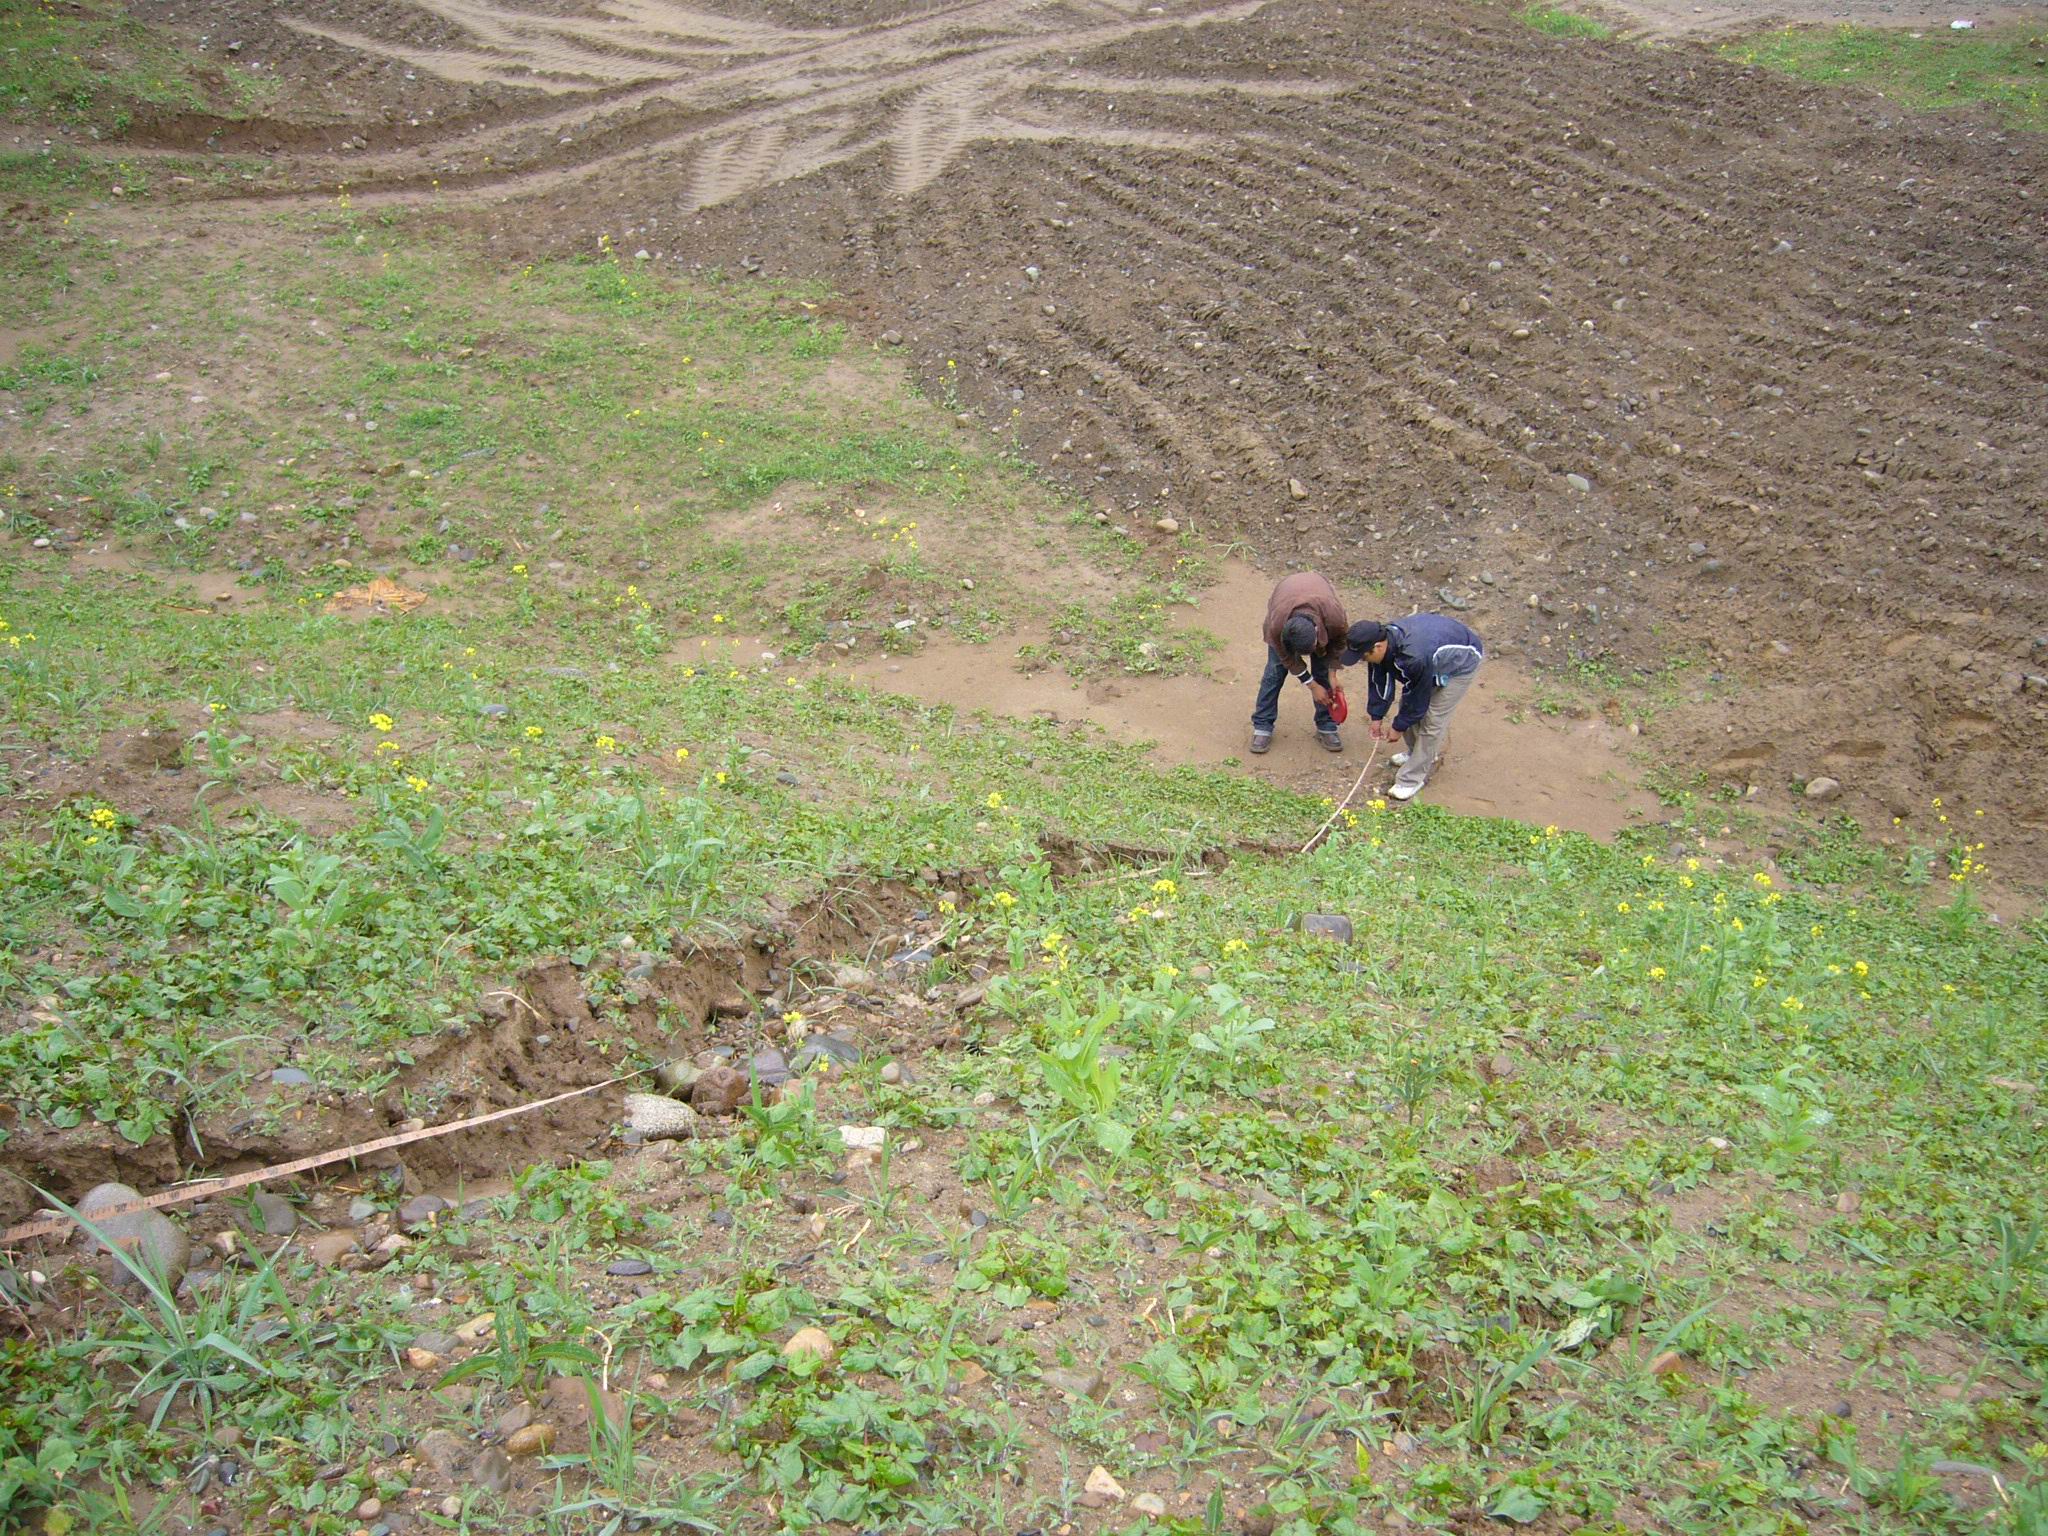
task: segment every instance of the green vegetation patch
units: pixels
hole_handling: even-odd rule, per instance
[[[1847,821],[1771,866],[1729,862],[1683,817],[1605,845],[1568,833],[1365,798],[1296,857],[1331,805],[1236,773],[1158,768],[1093,731],[924,708],[731,638],[779,602],[777,639],[835,635],[856,589],[875,611],[933,589],[961,521],[1050,560],[1072,530],[1002,462],[957,452],[927,403],[869,380],[820,293],[673,285],[614,253],[500,274],[426,238],[342,213],[163,276],[62,227],[47,236],[76,276],[37,291],[36,336],[0,374],[0,400],[68,428],[72,458],[7,465],[8,558],[0,568],[0,1158],[47,1183],[120,1158],[257,1159],[295,1134],[326,1146],[597,1082],[582,1129],[536,1114],[486,1191],[447,1183],[448,1209],[418,1214],[404,1169],[363,1167],[181,1209],[193,1260],[182,1295],[89,1279],[84,1248],[50,1245],[1,1272],[0,1524],[48,1533],[202,1529],[728,1532],[1099,1530],[1354,1536],[1388,1529],[2038,1535],[2048,1517],[2048,1224],[2042,1214],[2048,927],[1990,922],[1975,897],[2002,830],[1993,814],[1932,802],[1909,855],[1872,848]],[[797,1051],[843,1030],[837,1059],[673,1142],[602,1136],[631,1071],[723,1049]],[[1096,609],[1055,610],[1062,665],[1191,665],[1203,637],[1160,638],[1179,593],[1164,573]],[[424,600],[379,613],[328,605],[388,560]],[[77,528],[141,545],[97,570]],[[663,968],[727,967],[663,991]]]
[[[1593,18],[1551,5],[1531,4],[1516,12],[1517,18],[1534,29],[1552,36],[1588,39],[1606,39],[1614,36],[1614,27]]]
[[[59,5],[53,0],[23,0],[0,16],[0,112],[19,118],[63,121],[121,131],[127,129],[138,107],[175,111],[246,111],[269,91],[269,83],[246,71],[214,64],[176,39],[128,15],[128,8],[95,0]]]
[[[1789,28],[1723,47],[1726,56],[1814,81],[1867,86],[1913,108],[1939,110],[1982,102],[1994,108],[2010,125],[2035,130],[2048,129],[2048,33],[2037,26],[1983,27],[1958,32],[1945,29],[1920,34],[1898,29],[1846,25],[1830,28]]]

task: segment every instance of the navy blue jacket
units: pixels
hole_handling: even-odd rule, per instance
[[[1403,732],[1414,728],[1424,716],[1436,688],[1446,680],[1475,672],[1484,656],[1482,640],[1470,627],[1443,614],[1419,613],[1388,625],[1388,649],[1385,661],[1368,666],[1367,711],[1371,720],[1383,719],[1393,704],[1395,683],[1403,686],[1401,705],[1392,727]]]

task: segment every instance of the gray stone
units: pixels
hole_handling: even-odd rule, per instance
[[[653,1273],[653,1266],[647,1261],[639,1259],[621,1259],[613,1262],[607,1266],[606,1272],[609,1276],[625,1278],[645,1276]]]
[[[692,1138],[698,1133],[699,1111],[690,1105],[663,1095],[628,1093],[623,1097],[627,1129],[645,1141]]]
[[[1694,559],[1706,557],[1709,548],[1705,543],[1696,541],[1688,544],[1688,552]]]
[[[501,703],[488,703],[481,706],[479,712],[487,718],[500,719],[508,717],[511,712],[509,706]]]
[[[849,964],[842,964],[834,968],[832,985],[843,990],[859,992],[867,991],[876,985],[876,979],[872,972],[860,966]]]
[[[804,1043],[789,1063],[790,1074],[799,1077],[815,1069],[820,1062],[829,1063],[831,1067],[850,1067],[858,1062],[861,1054],[857,1045],[843,1036],[834,1034],[827,1034],[814,1037]]]
[[[879,339],[882,345],[892,347],[902,345],[904,338],[900,331],[891,329],[883,332]]]
[[[792,1069],[781,1050],[771,1047],[755,1053],[750,1063],[750,1074],[764,1086],[778,1086],[789,1081],[792,1075]]]
[[[1354,928],[1350,919],[1342,915],[1313,913],[1304,915],[1301,920],[1301,931],[1306,935],[1330,938],[1346,944],[1354,939]]]
[[[494,1446],[486,1448],[478,1454],[471,1469],[470,1478],[475,1485],[501,1497],[510,1491],[513,1481],[513,1470],[510,1458],[503,1449]]]
[[[298,1215],[291,1202],[282,1196],[262,1191],[252,1198],[254,1228],[267,1236],[283,1237],[291,1235],[298,1227]]]
[[[461,1347],[460,1341],[452,1334],[441,1330],[426,1330],[415,1335],[409,1346],[447,1359],[458,1353]]]
[[[663,1063],[655,1069],[654,1075],[657,1085],[667,1094],[686,1097],[701,1074],[701,1069],[689,1062],[677,1060]]]
[[[109,1277],[118,1286],[140,1289],[142,1285],[130,1265],[139,1265],[152,1273],[165,1288],[174,1292],[189,1266],[190,1242],[183,1230],[159,1211],[147,1210],[109,1216],[108,1212],[142,1198],[130,1186],[108,1182],[91,1189],[76,1207],[81,1217],[94,1223],[102,1236],[93,1237],[94,1250],[110,1254]],[[110,1258],[115,1248],[128,1260]]]
[[[361,1222],[369,1220],[378,1214],[380,1208],[375,1200],[366,1196],[358,1196],[350,1202],[347,1214],[350,1222]]]
[[[935,951],[928,945],[924,945],[905,949],[892,956],[888,963],[890,970],[905,971],[929,967],[935,958]]]
[[[408,1200],[401,1206],[397,1214],[398,1221],[403,1231],[412,1232],[429,1227],[435,1223],[442,1213],[452,1209],[451,1202],[437,1195],[423,1194]]]
[[[304,1070],[295,1067],[282,1066],[272,1069],[271,1082],[276,1085],[310,1086],[313,1080]]]
[[[1455,611],[1464,610],[1470,607],[1470,602],[1448,587],[1439,588],[1439,597],[1446,607]]]
[[[1565,476],[1566,483],[1572,489],[1581,493],[1589,492],[1591,488],[1591,483],[1587,477],[1576,473],[1570,473]]]
[[[1836,779],[1826,776],[1819,776],[1807,781],[1803,791],[1805,798],[1818,802],[1824,802],[1837,798],[1842,791],[1842,786]]]
[[[421,1436],[414,1448],[415,1457],[443,1483],[452,1483],[460,1479],[470,1466],[474,1448],[454,1434],[444,1429],[431,1429]]]

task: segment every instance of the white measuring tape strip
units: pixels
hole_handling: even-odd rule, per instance
[[[95,1222],[135,1212],[185,1204],[252,1185],[480,1126],[544,1109],[643,1076],[645,1071],[636,1071],[534,1102],[473,1116],[459,1121],[404,1132],[222,1178],[202,1180],[94,1214]],[[0,1248],[31,1239],[67,1233],[75,1228],[73,1218],[60,1214],[10,1227],[0,1234]]]

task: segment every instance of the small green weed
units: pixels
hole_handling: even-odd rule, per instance
[[[1615,31],[1610,25],[1572,11],[1545,4],[1531,4],[1516,12],[1517,18],[1530,27],[1551,36],[1599,40],[1612,37]]]

